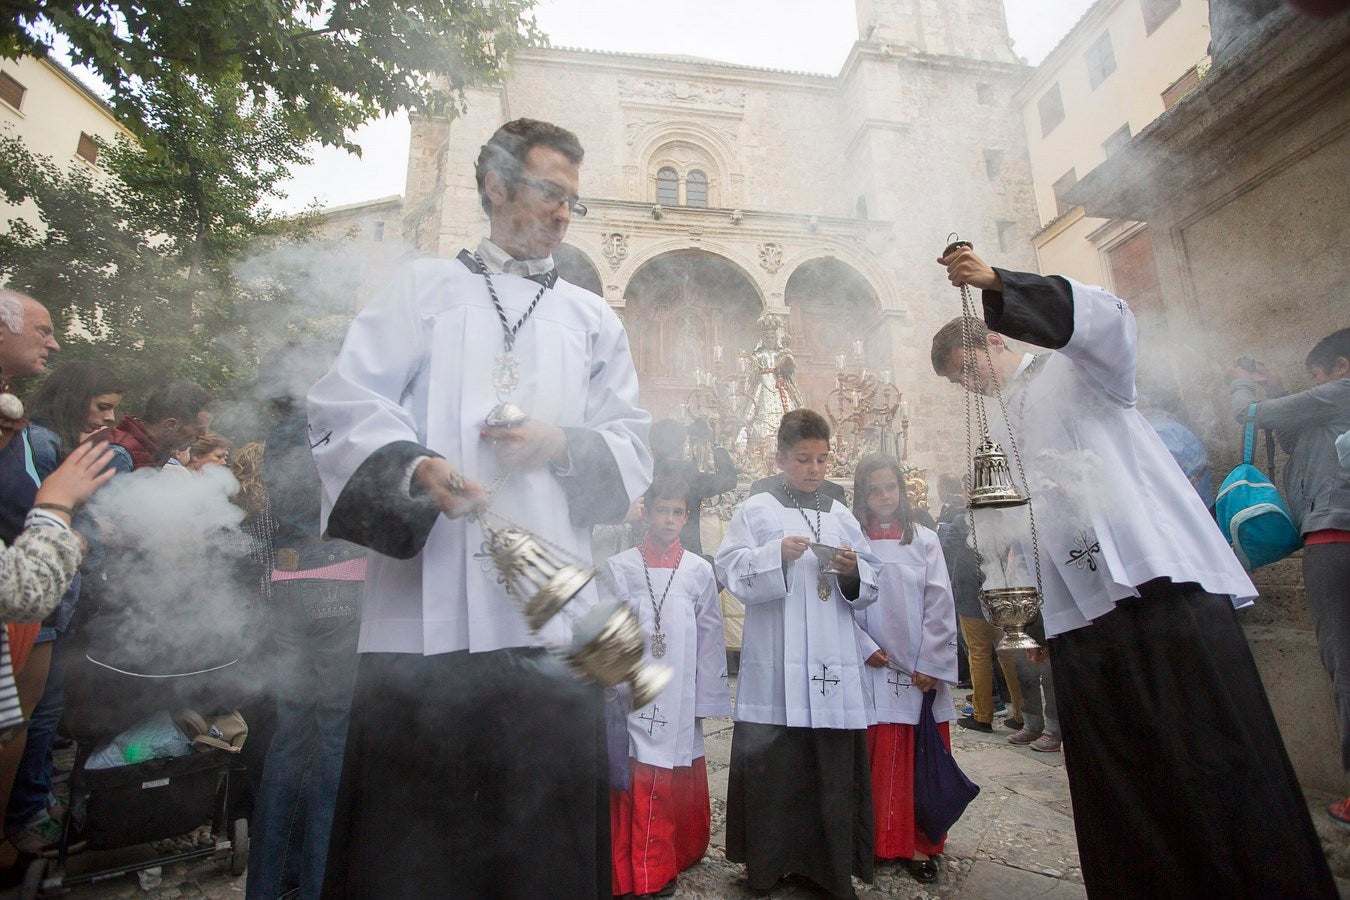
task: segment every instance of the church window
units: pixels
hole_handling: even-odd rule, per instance
[[[686,200],[688,206],[706,208],[708,204],[708,180],[706,174],[699,170],[691,170],[688,174],[686,180]]]
[[[94,138],[86,133],[81,132],[77,145],[76,154],[91,164],[96,164],[98,159],[98,145]]]
[[[0,72],[0,99],[15,109],[20,111],[27,87],[7,73]]]
[[[678,206],[678,175],[674,168],[668,167],[662,167],[657,174],[657,203],[664,206]]]
[[[1147,34],[1151,34],[1180,7],[1180,0],[1141,0],[1141,6]]]
[[[865,195],[859,195],[856,201],[855,209],[857,218],[864,221],[868,220],[868,207]]]
[[[1116,131],[1103,142],[1103,149],[1107,158],[1109,158],[1117,154],[1128,144],[1131,138],[1131,132],[1129,124],[1127,123]]]
[[[1056,204],[1056,216],[1061,216],[1074,207],[1065,200],[1064,195],[1077,183],[1076,170],[1072,168],[1052,184],[1052,189]]]
[[[977,83],[976,87],[977,95],[977,102],[981,105],[991,106],[995,104],[993,85],[986,83]]]
[[[374,223],[373,234],[373,238],[374,242],[383,242],[385,229],[385,221],[377,221]]]
[[[1085,55],[1085,60],[1087,65],[1090,87],[1095,89],[1117,68],[1109,31],[1103,33],[1089,48]]]
[[[1043,136],[1048,135],[1064,119],[1065,115],[1059,86],[1056,82],[1038,101],[1038,108]]]
[[[1004,155],[1003,150],[987,148],[983,152],[987,179],[992,182],[998,178],[1001,171]]]

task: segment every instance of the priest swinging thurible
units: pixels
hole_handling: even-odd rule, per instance
[[[651,463],[644,446],[651,418],[637,407],[637,379],[623,326],[601,297],[558,278],[552,259],[573,215],[585,214],[578,197],[582,148],[573,133],[549,123],[520,118],[501,127],[483,147],[474,172],[491,231],[472,253],[416,261],[354,321],[334,367],[309,393],[311,442],[324,487],[324,524],[328,533],[372,548],[360,641],[361,658],[327,874],[325,896],[610,896],[607,774],[599,689],[572,677],[548,650],[568,647],[572,622],[596,603],[591,587],[535,633],[503,590],[486,554],[479,519],[464,515],[491,500],[492,510],[580,560],[588,560],[590,527],[620,520],[650,481]]]
[[[1005,395],[1006,410],[990,411],[989,432],[994,441],[1010,447],[1014,435],[1026,470],[1021,487],[1034,499],[1040,540],[1019,552],[1039,565],[1044,596],[1042,616],[1054,679],[1083,878],[1090,897],[1333,897],[1337,894],[1235,609],[1252,603],[1255,589],[1194,489],[1136,406],[1137,324],[1128,303],[1105,290],[1064,278],[993,268],[960,243],[938,258],[952,284],[981,289],[983,321],[954,319],[934,334],[931,358],[935,372],[975,393]],[[1008,337],[1050,350],[1039,354],[1014,351]],[[973,328],[978,345],[962,348]]]

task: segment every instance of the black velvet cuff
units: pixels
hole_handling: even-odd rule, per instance
[[[1003,283],[1003,292],[984,290],[982,294],[985,321],[990,329],[1004,336],[1049,349],[1059,349],[1067,345],[1073,334],[1074,312],[1072,290],[1065,278],[1010,271],[994,267]]]
[[[440,513],[439,508],[428,502],[410,498],[407,492],[408,466],[419,456],[442,457],[438,454],[412,441],[390,443],[368,457],[350,478],[335,503],[328,520],[327,537],[350,541],[385,555],[400,559],[409,559],[421,551]]]

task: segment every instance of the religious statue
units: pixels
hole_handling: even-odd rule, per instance
[[[738,451],[757,452],[767,444],[772,446],[782,417],[787,412],[805,405],[794,379],[796,364],[790,348],[790,338],[779,316],[766,312],[758,320],[761,336],[752,352],[739,351],[739,355],[747,361],[747,400],[741,414],[741,427],[735,440]]]

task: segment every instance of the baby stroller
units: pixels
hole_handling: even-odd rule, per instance
[[[69,780],[70,798],[61,840],[55,850],[29,863],[21,893],[24,899],[186,860],[214,858],[225,863],[231,875],[244,874],[248,856],[248,820],[230,818],[230,780],[243,769],[229,742],[208,736],[185,755],[147,759],[107,768],[86,768],[91,756],[108,742],[158,711],[178,710],[173,719],[188,740],[209,732],[208,717],[233,711],[239,704],[241,641],[212,641],[209,650],[198,648],[195,659],[180,653],[172,639],[157,642],[161,650],[153,652],[116,638],[134,623],[105,606],[83,623],[67,676],[62,731],[76,741],[75,763]],[[209,822],[211,837],[155,855],[108,852],[189,835]]]

